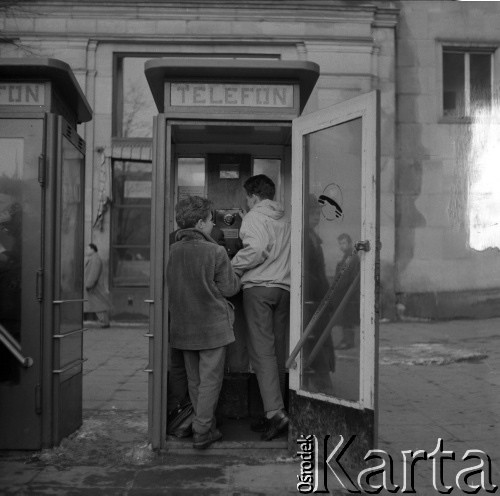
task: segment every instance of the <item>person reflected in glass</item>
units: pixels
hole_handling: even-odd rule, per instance
[[[326,275],[324,254],[322,246],[323,242],[317,231],[321,216],[321,207],[316,196],[312,192],[309,196],[308,211],[308,220],[305,231],[304,244],[304,278],[303,282],[304,298],[304,328],[306,328],[329,289],[330,284]],[[335,353],[331,336],[325,340],[321,350],[304,371],[304,379],[309,389],[327,393],[332,391],[333,375],[335,371]],[[326,309],[313,324],[314,326],[309,338],[304,346],[304,356],[308,357],[324,332],[330,332],[325,329],[331,317],[331,309]]]
[[[341,342],[337,345],[337,349],[343,350],[352,349],[355,345],[355,329],[359,328],[360,320],[360,297],[359,290],[354,289],[339,318],[337,323],[342,329],[342,335]],[[354,249],[353,242],[351,236],[346,233],[342,233],[337,239],[341,250],[343,254],[343,258],[337,263],[336,270],[336,279],[345,266],[349,257],[352,257],[349,264],[348,270],[345,270],[342,276],[344,285],[347,291],[355,281],[360,269],[360,262],[359,257]]]

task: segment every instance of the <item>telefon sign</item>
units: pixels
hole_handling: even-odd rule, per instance
[[[211,106],[234,107],[262,107],[285,108],[293,108],[293,85],[256,84],[226,84],[204,83],[172,83],[170,91],[171,106]]]
[[[12,83],[0,82],[0,105],[44,105],[45,95],[45,85],[43,84],[19,82]]]

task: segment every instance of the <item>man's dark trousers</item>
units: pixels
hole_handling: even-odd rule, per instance
[[[243,290],[243,303],[248,329],[248,338],[247,342],[250,361],[257,378],[265,412],[284,409],[283,397],[284,395],[286,371],[285,366],[289,328],[290,292],[284,289],[277,287],[254,286]]]

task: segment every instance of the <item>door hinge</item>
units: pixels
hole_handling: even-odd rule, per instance
[[[41,414],[42,412],[41,392],[41,387],[38,383],[35,387],[35,411],[37,414]]]
[[[42,154],[40,154],[38,160],[38,181],[41,186],[45,186],[46,172],[46,165],[45,156]]]
[[[38,269],[36,273],[36,298],[40,303],[43,299],[43,271],[42,269]]]

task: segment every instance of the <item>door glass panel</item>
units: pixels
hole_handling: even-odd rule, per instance
[[[82,187],[83,155],[71,144],[67,138],[63,138],[62,147],[62,188],[61,211],[61,276],[60,285],[61,299],[83,299],[83,216]]]
[[[12,336],[17,342],[21,343],[21,308],[22,248],[23,240],[22,222],[23,210],[23,186],[24,140],[20,138],[0,138],[0,148],[2,152],[0,156],[0,323]],[[19,364],[1,343],[0,346],[0,381],[14,381],[18,379],[19,371]]]
[[[112,229],[111,270],[113,286],[147,286],[149,281],[149,270],[151,225],[152,162],[124,161],[114,160],[113,165],[113,204],[111,221]]]
[[[304,196],[305,200],[303,242],[302,303],[303,307],[302,332],[307,332],[309,336],[304,346],[302,358],[301,388],[307,391],[325,394],[352,401],[359,401],[360,361],[359,332],[360,315],[359,258],[354,252],[353,244],[361,239],[361,192],[362,122],[359,118],[342,124],[317,131],[304,137]]]

